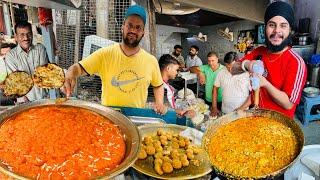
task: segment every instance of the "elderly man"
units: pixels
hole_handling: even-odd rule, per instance
[[[300,100],[301,92],[306,81],[306,67],[302,58],[295,52],[294,52],[290,46],[291,42],[291,31],[294,24],[294,13],[292,8],[289,4],[279,1],[271,4],[267,7],[264,18],[265,22],[265,26],[266,47],[262,46],[255,49],[249,54],[248,54],[242,59],[242,63],[239,63],[233,66],[233,73],[239,73],[241,69],[251,71],[257,77],[256,81],[252,81],[253,88],[256,89],[260,87],[260,101],[259,106],[263,108],[270,109],[280,112],[292,118],[294,114],[296,107]],[[259,57],[262,61],[253,61]]]
[[[8,52],[5,58],[6,62],[9,72],[18,71],[24,71],[31,75],[33,74],[36,67],[49,63],[48,56],[47,56],[45,47],[41,44],[32,45],[33,36],[31,24],[26,21],[16,22],[15,29],[15,39],[18,44],[17,47],[13,48],[10,52]],[[17,99],[18,102],[24,102],[31,101],[44,98],[48,95],[47,91],[43,89],[34,86],[25,96]]]
[[[141,108],[145,106],[148,94],[148,88],[151,83],[153,87],[155,98],[155,103],[154,110],[159,113],[166,113],[166,108],[163,103],[163,98],[164,90],[162,85],[163,83],[157,60],[155,57],[144,50],[139,45],[140,41],[144,35],[144,29],[146,22],[146,13],[143,7],[137,5],[129,7],[126,13],[124,22],[121,29],[123,40],[121,43],[102,48],[96,51],[92,54],[78,63],[71,66],[66,73],[66,78],[63,90],[69,97],[74,87],[76,80],[79,76],[97,74],[101,77],[102,83],[102,104],[108,106],[117,106]]]

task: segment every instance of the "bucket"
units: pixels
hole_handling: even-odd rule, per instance
[[[319,72],[320,68],[319,65],[313,64],[307,64],[308,72],[308,77],[309,85],[315,87],[319,87],[320,83],[320,70]]]

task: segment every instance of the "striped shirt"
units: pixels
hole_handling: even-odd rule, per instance
[[[29,52],[27,53],[18,45],[7,53],[6,58],[6,64],[8,68],[8,72],[20,71],[24,71],[31,75],[33,74],[36,67],[49,63],[48,56],[47,56],[45,47],[41,44],[31,45]],[[32,101],[44,98],[48,95],[47,91],[41,88],[34,86],[26,95],[26,97],[30,100],[28,101]]]

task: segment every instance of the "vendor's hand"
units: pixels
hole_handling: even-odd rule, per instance
[[[263,75],[265,71],[263,62],[260,60],[255,60],[257,61],[252,61],[252,63],[250,67],[251,67],[251,70],[250,71],[256,74]]]
[[[155,103],[153,107],[154,111],[158,114],[159,114],[163,115],[167,113],[167,107],[163,104]]]
[[[181,117],[181,116],[185,116],[183,115],[188,111],[186,110],[176,109],[175,111],[177,115]]]
[[[196,112],[193,110],[189,110],[185,112],[187,113],[183,114],[188,118],[194,118],[196,116]]]
[[[211,107],[210,116],[214,117],[218,116],[218,115],[220,112],[217,107]]]
[[[270,82],[262,75],[258,74],[256,75],[259,79],[260,83],[260,87],[264,87]]]
[[[4,84],[0,84],[0,90],[4,89],[5,87],[5,85]]]
[[[66,74],[64,85],[65,86],[63,86],[59,89],[65,94],[66,94],[67,99],[69,97],[70,97],[76,84],[76,78],[72,77],[69,73],[68,71]]]
[[[202,73],[200,73],[199,76],[199,81],[200,85],[201,85],[205,84],[206,80],[205,75]]]
[[[268,84],[268,80],[263,76],[260,74],[252,74],[252,76],[250,78],[252,89],[255,90],[259,89],[260,87],[264,87]]]

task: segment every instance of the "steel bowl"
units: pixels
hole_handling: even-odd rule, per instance
[[[125,158],[124,159],[119,166],[112,170],[108,172],[103,177],[97,177],[97,179],[109,179],[118,175],[123,172],[133,164],[137,158],[137,154],[139,150],[140,139],[139,132],[137,128],[127,117],[116,111],[102,105],[90,102],[79,100],[69,100],[62,102],[57,103],[55,100],[40,100],[32,102],[13,107],[4,111],[0,115],[0,123],[3,124],[7,118],[18,113],[28,109],[36,107],[51,106],[69,106],[83,108],[99,114],[107,118],[111,121],[118,126],[124,135],[126,146]],[[7,167],[1,164],[0,167],[0,173],[10,178],[22,180],[27,178],[23,176],[10,171],[9,171]]]
[[[276,120],[289,127],[294,133],[296,137],[298,143],[297,152],[296,156],[293,161],[286,166],[276,171],[266,175],[255,177],[241,177],[231,174],[224,172],[217,167],[212,163],[211,163],[217,175],[222,179],[274,179],[282,175],[288,167],[292,166],[299,158],[304,144],[304,137],[303,132],[298,124],[292,119],[278,112],[270,110],[262,109],[250,109],[252,110],[233,112],[225,115],[211,122],[208,127],[202,139],[202,147],[208,152],[211,139],[217,130],[221,127],[229,123],[237,120],[241,118],[256,116],[271,118]],[[208,153],[210,160],[212,156]]]
[[[319,96],[320,92],[320,89],[315,87],[307,87],[303,89],[303,95],[304,95],[308,97],[315,97]]]

